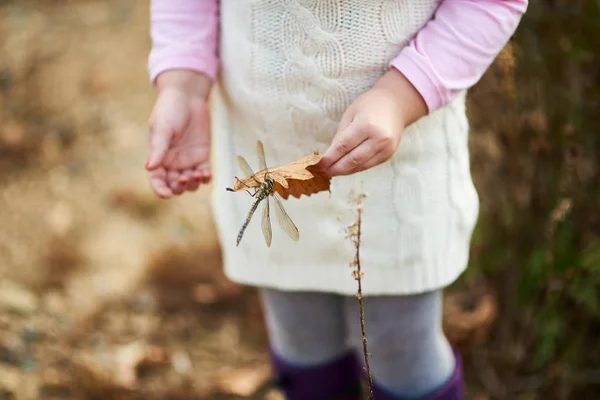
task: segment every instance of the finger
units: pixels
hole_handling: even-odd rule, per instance
[[[163,199],[167,199],[173,196],[173,192],[172,191],[166,184],[163,180],[157,179],[155,178],[150,180],[151,186],[153,190],[159,197]]]
[[[368,160],[363,164],[363,170],[369,169],[382,163],[388,160],[390,158],[386,156],[386,152],[382,149],[381,149]]]
[[[179,176],[178,181],[181,186],[185,188],[188,184],[189,183],[193,180],[192,175],[193,170],[191,169],[186,169],[182,171],[181,171]]]
[[[198,182],[200,182],[202,178],[203,174],[199,166],[192,170],[192,180]]]
[[[195,171],[195,169],[187,169],[182,173],[180,179],[179,177],[179,182],[183,185],[184,191],[194,191],[199,187],[200,183],[200,179],[195,179],[193,175]]]
[[[386,161],[386,159],[383,155],[383,151],[379,151],[366,161],[359,166],[358,167],[346,169],[342,168],[338,169],[336,168],[329,171],[325,174],[330,177],[350,175],[356,173],[367,170],[380,164]]]
[[[186,188],[187,191],[193,191],[197,190],[201,183],[200,182],[200,181],[191,180],[187,185]]]
[[[192,180],[193,182],[202,183],[202,174],[201,172],[197,170],[193,170],[192,175]]]
[[[168,199],[172,197],[173,196],[173,192],[172,191],[166,184],[163,180],[155,179],[151,179],[151,186],[153,190],[157,196],[163,199]]]
[[[368,139],[363,142],[341,158],[330,167],[324,171],[327,176],[331,177],[341,175],[347,175],[364,170],[366,162],[376,155],[380,150],[373,140]]]
[[[363,163],[361,170],[366,170],[374,167],[387,161],[391,158],[394,153],[390,153],[389,149],[384,146],[382,146],[370,159]],[[354,172],[359,172],[358,170]]]
[[[162,124],[162,125],[157,124],[150,127],[150,150],[148,159],[146,165],[146,169],[153,170],[159,166],[165,157],[169,148],[172,136],[172,129],[166,125]]]
[[[185,186],[181,184],[179,180],[180,176],[181,175],[179,171],[175,170],[169,170],[167,174],[167,176],[166,180],[167,184],[175,196],[176,195],[180,195],[185,190]]]
[[[168,186],[165,180],[166,174],[163,168],[159,170],[154,170],[149,176],[150,185],[155,194],[162,199],[166,199],[170,198],[173,194],[171,190]]]
[[[193,173],[193,177],[201,183],[205,184],[209,182],[211,178],[211,174],[209,165],[203,164],[199,165]]]
[[[364,130],[358,129],[358,124],[351,124],[344,129],[345,130],[338,131],[330,146],[325,152],[319,163],[319,168],[325,171],[368,138],[367,134]]]
[[[178,186],[175,188],[171,188],[171,190],[173,193],[173,195],[178,196],[182,194],[185,190],[185,187]]]

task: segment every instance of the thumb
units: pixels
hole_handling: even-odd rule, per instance
[[[352,125],[354,118],[354,113],[347,111],[342,117],[338,126],[338,130],[334,136],[330,145],[326,150],[317,166],[322,170],[326,170],[362,142],[364,138],[360,136],[360,132],[356,132],[356,125]]]
[[[150,128],[150,151],[146,166],[146,170],[153,170],[160,166],[170,146],[173,133],[171,129],[167,126],[163,125],[164,126],[157,126]]]

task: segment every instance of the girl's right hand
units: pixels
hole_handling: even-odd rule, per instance
[[[153,191],[161,198],[166,199],[187,191],[195,191],[201,184],[210,182],[211,174],[209,161],[211,138],[209,110],[207,100],[212,82],[205,75],[187,70],[169,70],[160,74],[156,80],[158,95],[149,120],[149,154],[146,166]]]

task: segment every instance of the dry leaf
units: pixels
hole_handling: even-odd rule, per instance
[[[156,216],[164,204],[155,196],[148,192],[141,192],[128,188],[124,187],[122,188],[116,188],[111,191],[109,199],[113,207],[121,209],[133,216],[139,218],[150,218]]]
[[[197,284],[193,291],[193,296],[196,301],[202,304],[212,304],[216,302],[218,298],[217,289],[211,284]]]
[[[76,383],[77,388],[91,395],[100,396],[104,398],[114,398],[115,393],[121,393],[127,390],[119,385],[115,380],[109,369],[113,365],[111,360],[99,360],[91,354],[86,353],[82,353],[70,358],[71,368],[71,372]],[[105,364],[109,363],[110,367]]]
[[[171,363],[175,371],[181,375],[189,375],[192,370],[193,366],[192,367],[192,362],[189,355],[186,351],[181,350],[177,350],[172,352],[171,357]]]
[[[142,342],[134,342],[129,344],[121,346],[116,352],[115,380],[122,386],[132,388],[137,384],[138,372],[139,368],[144,368],[168,364],[168,354],[166,350],[160,347],[146,344]]]
[[[136,341],[119,347],[110,352],[94,353],[81,353],[76,357],[71,359],[74,374],[79,386],[87,392],[98,393],[113,393],[137,389],[139,369],[150,368],[169,365],[169,355],[166,349],[139,341]],[[112,395],[107,398],[114,398]]]
[[[224,368],[217,372],[214,377],[214,390],[220,393],[228,394],[247,397],[255,393],[269,378],[271,374],[271,370],[269,365],[263,364],[264,365],[242,367],[238,368]]]
[[[274,188],[277,193],[284,199],[287,199],[290,195],[298,198],[303,194],[309,196],[312,194],[320,192],[325,190],[329,191],[330,183],[330,178],[325,177],[317,167],[311,165],[305,168],[315,177],[308,180],[289,179],[287,180],[289,187],[285,188],[277,182],[275,183]]]
[[[69,393],[71,389],[71,381],[72,377],[69,373],[68,369],[57,368],[45,368],[40,371],[39,382],[39,391],[49,396],[64,393]]]
[[[236,177],[236,181],[232,189],[228,188],[227,190],[236,192],[242,190],[259,187],[265,180],[267,176],[271,178],[275,181],[275,189],[280,196],[286,199],[291,195],[298,198],[303,194],[308,196],[314,193],[330,190],[330,178],[325,177],[316,166],[322,157],[316,149],[312,155],[306,156],[277,167],[271,167],[240,179]],[[259,140],[256,147],[263,147]]]
[[[38,297],[31,291],[23,285],[4,279],[6,280],[0,280],[0,310],[2,311],[6,310],[24,315],[29,315],[34,313],[38,308],[40,303]]]
[[[18,368],[0,364],[0,394],[5,393],[7,397],[5,398],[13,398],[19,392],[19,388],[22,384],[23,377],[23,373]]]
[[[497,316],[497,306],[495,297],[489,293],[484,293],[477,296],[471,293],[465,292],[459,293],[450,293],[445,296],[443,308],[443,327],[446,335],[452,344],[458,347],[467,346],[473,342],[481,341],[487,336],[491,327]],[[464,303],[472,303],[467,308]]]

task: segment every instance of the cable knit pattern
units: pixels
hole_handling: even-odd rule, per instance
[[[345,238],[344,228],[354,217],[348,195],[351,190],[366,191],[361,258],[365,276],[363,285],[365,295],[414,293],[442,287],[455,280],[467,265],[470,238],[478,213],[478,198],[471,179],[467,144],[468,132],[463,93],[406,129],[397,151],[390,161],[364,172],[332,180],[331,195],[324,193],[285,202],[286,209],[300,230],[300,242],[292,242],[273,220],[273,244],[267,249],[261,232],[258,212],[249,226],[239,247],[235,247],[235,238],[254,199],[244,194],[224,191],[240,175],[234,155],[241,154],[256,168],[255,144],[258,138],[264,142],[268,165],[275,166],[311,153],[315,149],[323,152],[330,143],[344,110],[385,72],[390,62],[432,16],[439,2],[434,0],[375,0],[363,1],[305,0],[222,0],[221,5],[221,77],[213,101],[213,135],[215,172],[213,205],[216,224],[223,248],[225,269],[229,277],[238,282],[291,290],[316,290],[352,294],[357,289],[348,265],[354,255],[352,245]]]

